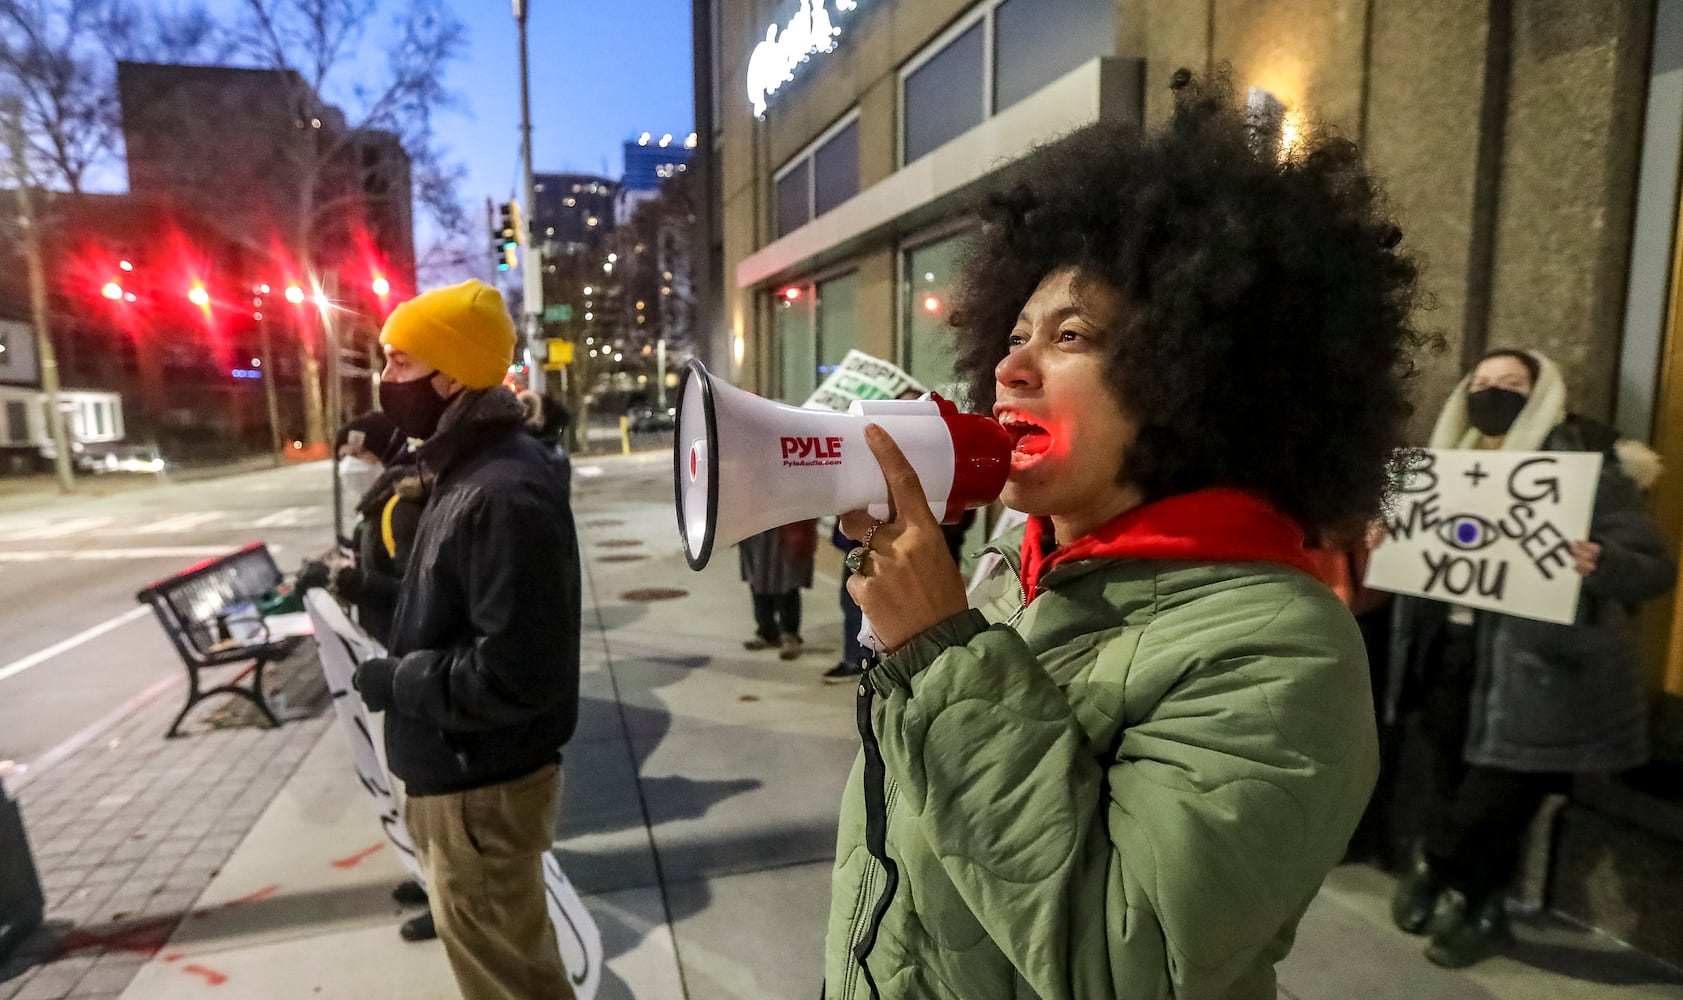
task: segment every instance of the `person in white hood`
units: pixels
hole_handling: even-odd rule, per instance
[[[1393,921],[1407,933],[1426,933],[1448,889],[1458,890],[1465,902],[1433,935],[1425,956],[1446,967],[1468,966],[1501,950],[1511,938],[1505,914],[1506,898],[1530,824],[1549,793],[1566,790],[1574,773],[1618,771],[1641,765],[1649,754],[1646,701],[1632,623],[1639,605],[1668,591],[1676,580],[1676,562],[1642,505],[1640,493],[1661,474],[1657,454],[1598,422],[1568,413],[1565,381],[1551,360],[1534,351],[1500,350],[1485,356],[1449,397],[1429,443],[1439,449],[1602,452],[1604,459],[1596,492],[1589,538],[1570,542],[1573,567],[1584,579],[1575,623],[1566,626],[1411,597],[1396,599],[1385,712],[1390,723],[1404,710],[1419,711],[1431,762],[1422,856],[1400,881],[1392,902]]]

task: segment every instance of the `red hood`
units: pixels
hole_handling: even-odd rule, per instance
[[[1255,495],[1232,489],[1210,489],[1171,497],[1126,512],[1073,543],[1043,556],[1042,542],[1053,531],[1048,517],[1033,517],[1028,521],[1022,549],[1022,578],[1026,600],[1032,601],[1045,574],[1056,565],[1086,559],[1155,559],[1195,562],[1272,562],[1298,569],[1324,582],[1323,561],[1304,546],[1304,532],[1294,520]]]

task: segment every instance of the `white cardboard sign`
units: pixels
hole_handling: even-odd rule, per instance
[[[1410,455],[1404,482],[1385,517],[1385,540],[1372,554],[1366,580],[1367,586],[1522,617],[1565,624],[1574,622],[1582,577],[1574,570],[1569,544],[1587,538],[1602,457],[1599,453],[1525,452],[1423,449]]]
[[[369,794],[381,826],[407,872],[424,887],[425,881],[399,807],[395,784],[383,760],[365,708],[351,681],[357,664],[371,657],[387,655],[381,645],[352,622],[325,589],[310,589],[303,598],[318,639],[319,657],[342,731],[350,742],[359,783]],[[552,852],[542,859],[549,913],[556,932],[559,951],[578,1000],[594,1000],[600,984],[604,958],[600,931]]]
[[[845,413],[855,400],[895,400],[908,388],[923,393],[925,388],[902,369],[892,363],[856,350],[850,350],[839,365],[834,368],[824,381],[802,405],[806,408],[828,409]]]

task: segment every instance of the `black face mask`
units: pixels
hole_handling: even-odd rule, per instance
[[[1491,387],[1469,394],[1466,403],[1469,423],[1483,434],[1492,437],[1505,436],[1528,402],[1526,395],[1510,389]]]
[[[429,439],[435,432],[442,417],[451,401],[439,395],[430,383],[437,371],[418,379],[400,382],[382,381],[379,387],[380,406],[407,438]]]

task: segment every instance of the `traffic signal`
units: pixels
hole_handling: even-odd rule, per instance
[[[500,205],[500,225],[498,231],[493,234],[493,258],[499,271],[508,271],[517,266],[516,248],[520,242],[520,220],[518,203],[512,200]]]

